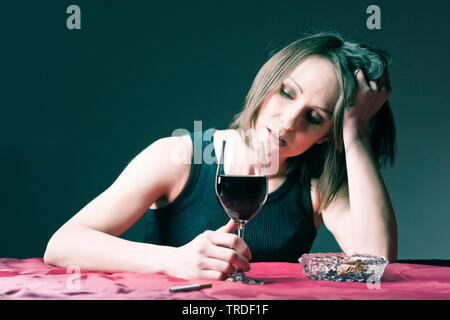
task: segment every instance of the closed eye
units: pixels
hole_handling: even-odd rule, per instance
[[[293,97],[286,92],[285,89],[284,85],[281,85],[280,90],[280,94],[286,98],[291,99],[289,100],[293,100]]]
[[[322,124],[324,120],[319,116],[315,116],[313,115],[314,111],[310,112],[307,112],[307,115],[306,115],[308,122],[309,122],[314,125],[318,125]]]
[[[310,123],[314,125],[321,125],[324,120],[320,116],[316,117],[313,116],[313,112],[308,112],[306,115],[306,120]],[[282,86],[281,84],[280,90],[280,94],[287,99],[292,100],[294,100],[294,98],[288,93],[286,91],[283,84]]]

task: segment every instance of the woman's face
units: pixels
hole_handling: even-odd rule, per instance
[[[301,154],[315,144],[325,142],[331,126],[331,116],[338,97],[338,83],[333,66],[327,59],[316,56],[311,56],[298,65],[290,75],[284,79],[280,88],[269,94],[258,113],[256,124],[256,130],[266,135],[266,139],[271,139],[271,143],[279,148],[279,158],[283,159]],[[279,142],[278,137],[284,140]]]

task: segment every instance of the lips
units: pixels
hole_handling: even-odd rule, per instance
[[[268,128],[267,129],[269,133],[272,137],[274,142],[278,144],[278,146],[282,147],[287,146],[287,143],[283,137],[279,135],[275,132]]]

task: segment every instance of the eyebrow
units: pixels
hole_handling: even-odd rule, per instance
[[[321,110],[326,112],[327,113],[331,116],[334,113],[329,110],[325,108],[318,106],[314,106],[314,108],[317,108]],[[289,77],[287,78],[294,82],[302,94],[303,94],[303,89],[301,87],[293,78]]]

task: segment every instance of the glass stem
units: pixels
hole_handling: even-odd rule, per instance
[[[246,222],[243,221],[239,221],[238,226],[238,237],[242,239],[243,241],[244,239],[244,231],[246,226]]]
[[[238,224],[238,237],[244,240],[244,233],[246,225],[246,222],[244,221],[239,221]],[[235,274],[243,274],[244,272],[239,268],[237,268],[235,272]]]

